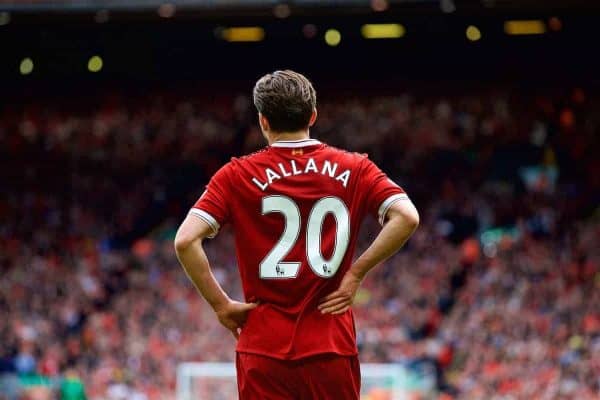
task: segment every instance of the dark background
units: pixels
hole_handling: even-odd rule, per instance
[[[133,86],[186,84],[190,81],[214,81],[218,86],[242,84],[275,67],[292,67],[308,74],[322,87],[334,76],[337,83],[346,80],[355,89],[365,82],[364,87],[373,88],[437,81],[470,86],[484,80],[503,81],[526,86],[546,87],[557,81],[576,84],[582,82],[597,84],[600,54],[596,49],[600,32],[596,22],[599,8],[594,2],[525,2],[518,6],[511,2],[498,2],[493,6],[478,2],[457,2],[455,13],[443,13],[438,2],[389,4],[387,11],[377,12],[369,7],[303,7],[292,4],[288,18],[274,18],[272,7],[199,9],[189,8],[177,9],[172,18],[160,18],[155,8],[135,11],[103,10],[109,18],[103,23],[95,23],[98,10],[42,13],[29,11],[11,12],[9,24],[0,27],[1,64],[0,77],[3,89],[18,97],[45,88],[65,90],[97,87],[110,81]],[[506,19],[540,19],[546,22],[553,17],[559,18],[562,26],[559,31],[548,30],[545,35],[509,36],[502,31]],[[265,40],[257,43],[230,43],[217,38],[216,29],[228,26],[259,26],[265,29]],[[402,39],[380,40],[364,40],[359,33],[362,23],[395,22],[405,25],[406,33]],[[103,58],[104,68],[99,74],[89,74],[86,68],[88,58],[96,53]],[[328,28],[339,29],[343,39],[337,47],[329,47],[322,38]],[[32,57],[36,67],[31,75],[21,77],[17,70],[23,57]],[[482,31],[482,39],[476,42],[467,41],[465,30],[468,25],[476,25]],[[305,24],[315,24],[318,33],[310,40],[301,31]]]

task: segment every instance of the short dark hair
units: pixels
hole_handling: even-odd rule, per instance
[[[267,118],[272,130],[276,132],[292,132],[308,128],[312,113],[316,106],[316,92],[311,83],[305,76],[290,70],[279,70],[264,76],[257,81],[253,90],[254,103],[258,111]]]

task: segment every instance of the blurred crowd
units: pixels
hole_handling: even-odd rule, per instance
[[[413,376],[411,391],[445,399],[600,399],[600,157],[600,99],[580,88],[562,91],[519,91],[503,88],[411,94],[403,89],[387,94],[325,92],[319,103],[319,119],[311,135],[332,145],[366,153],[409,193],[421,214],[421,227],[403,250],[369,275],[357,296],[355,308],[361,361],[399,363]],[[157,91],[153,95],[110,92],[80,100],[36,99],[0,107],[0,297],[0,399],[125,400],[174,399],[177,365],[184,361],[233,361],[235,344],[188,281],[175,258],[172,243],[175,230],[211,175],[231,157],[265,146],[248,96],[213,95],[199,89],[197,93]],[[216,276],[233,298],[242,298],[231,232],[226,228],[206,246]],[[378,233],[377,221],[367,220],[362,228],[358,252]]]

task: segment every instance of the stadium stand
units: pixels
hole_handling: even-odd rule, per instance
[[[600,162],[597,156],[600,125],[595,94],[580,88],[558,93],[526,93],[500,89],[414,94],[338,96],[326,93],[319,105],[320,118],[311,135],[328,143],[367,153],[407,190],[422,214],[421,227],[404,250],[370,275],[357,297],[355,308],[362,361],[400,363],[433,382],[432,392],[455,399],[597,399],[600,395],[600,235],[598,220]],[[66,100],[17,103],[3,107],[0,118],[1,179],[0,229],[0,400],[49,399],[56,393],[62,399],[75,399],[83,384],[89,399],[173,399],[176,365],[183,361],[232,361],[234,340],[219,326],[211,311],[192,288],[175,260],[172,243],[175,228],[202,191],[208,177],[231,156],[247,153],[264,146],[250,100],[246,95],[190,96],[162,89],[149,96],[130,97],[115,90],[89,100],[95,107]],[[231,234],[226,228],[207,248],[218,280],[235,296],[241,297]],[[364,239],[378,231],[376,221],[368,221],[361,232]]]

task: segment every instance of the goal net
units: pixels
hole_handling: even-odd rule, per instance
[[[237,400],[236,370],[233,363],[218,363],[200,362],[198,363],[181,363],[177,369],[177,400]],[[409,398],[410,378],[404,368],[398,365],[390,364],[361,364],[362,383],[361,388],[361,399],[368,400],[404,400]]]

